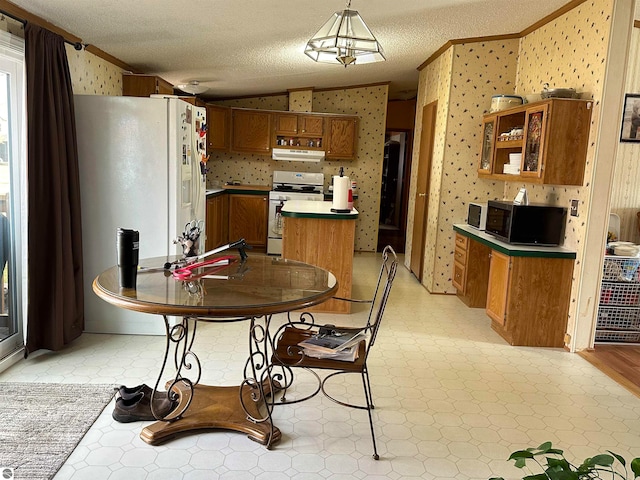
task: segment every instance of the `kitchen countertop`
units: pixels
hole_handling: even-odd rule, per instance
[[[331,211],[332,202],[324,201],[294,200],[288,200],[284,205],[281,212],[283,217],[308,218],[316,218],[332,220],[354,220],[358,218],[359,213],[356,209],[352,209],[350,213],[336,213]]]
[[[259,194],[268,193],[272,188],[268,185],[258,185],[238,184],[236,185],[224,185],[219,187],[211,188],[206,190],[206,194],[207,196],[219,194],[224,192],[231,193]]]
[[[462,235],[473,239],[509,256],[516,257],[530,257],[559,258],[576,259],[576,252],[560,246],[556,247],[548,246],[522,245],[514,245],[499,240],[495,237],[481,230],[474,228],[467,224],[454,224],[453,227],[455,231]]]

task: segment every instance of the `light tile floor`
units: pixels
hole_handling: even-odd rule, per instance
[[[148,446],[138,436],[144,422],[120,424],[111,419],[113,403],[108,406],[54,478],[58,480],[179,479],[339,480],[346,479],[486,479],[495,475],[521,479],[522,473],[506,461],[511,451],[551,441],[577,461],[609,449],[628,458],[640,455],[640,400],[578,356],[559,349],[511,347],[492,331],[483,309],[468,309],[454,296],[430,295],[404,267],[400,266],[378,340],[369,362],[376,409],[374,413],[380,461],[373,459],[366,411],[343,408],[320,396],[301,404],[276,407],[275,420],[284,437],[270,452],[239,433],[216,431],[182,436],[160,446]],[[134,384],[154,382],[165,341],[159,337],[85,334],[64,351],[39,353],[0,374],[0,381]],[[210,324],[201,324],[194,348],[204,365],[203,384],[237,384],[247,351],[246,323]],[[364,296],[373,288],[379,259],[372,254],[357,254],[354,265],[354,295]],[[361,310],[348,316],[322,316],[321,322],[346,324],[364,318]],[[358,383],[337,387],[349,395],[360,392]]]

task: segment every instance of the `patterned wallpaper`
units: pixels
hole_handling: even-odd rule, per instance
[[[432,175],[429,194],[429,205],[423,278],[423,283],[429,291],[440,293],[455,293],[451,280],[454,245],[453,224],[465,222],[468,202],[502,198],[503,188],[502,182],[493,182],[477,178],[477,166],[479,161],[481,124],[483,114],[489,111],[492,96],[498,94],[514,94],[517,62],[518,39],[454,45],[428,66],[420,74],[410,198],[408,232],[412,232],[414,204],[422,124],[422,107],[437,99],[438,105]],[[412,238],[407,238],[407,252],[405,263],[409,266]]]
[[[611,211],[619,215],[621,220],[620,235],[620,240],[631,241],[635,243],[640,243],[639,225],[636,214],[640,209],[640,165],[640,144],[634,143],[620,142],[618,146],[611,198]],[[640,94],[640,28],[633,28],[632,37],[629,54],[629,63],[627,67],[626,93]]]
[[[86,51],[76,51],[72,46],[67,44],[66,48],[68,61],[71,75],[74,94],[110,95],[114,96],[118,96],[122,95],[122,69],[93,54]]]
[[[313,92],[310,88],[309,90],[301,90],[293,91],[289,92],[289,110],[297,112],[312,112],[313,108]]]
[[[85,50],[76,51],[72,45],[66,44],[66,49],[74,94],[118,95],[122,95],[122,69]],[[14,35],[24,38],[24,30],[22,24],[0,14],[0,30],[6,31]]]
[[[590,187],[596,148],[597,128],[600,115],[600,102],[604,80],[609,33],[614,0],[589,0],[521,39],[516,88],[516,93],[523,95],[541,91],[543,83],[547,82],[553,87],[573,87],[582,93],[582,98],[592,98],[594,102],[584,185],[580,187],[564,186],[542,186],[505,182],[505,198],[514,198],[520,188],[526,186],[530,201],[548,203],[568,207],[572,199],[579,199],[579,212],[587,212],[590,208]],[[575,217],[568,216],[564,245],[578,252],[574,268],[570,310],[567,331],[573,331],[582,261],[584,257],[583,240],[586,234],[585,221],[586,215]]]
[[[326,160],[316,164],[276,161],[266,156],[254,154],[241,154],[221,152],[212,156],[208,164],[210,171],[207,176],[207,183],[209,187],[221,184],[229,180],[237,180],[244,184],[272,185],[272,170],[286,170],[306,172],[320,172],[325,174],[325,190],[331,183],[332,176],[338,174],[340,167],[344,167],[344,174],[356,181],[358,198],[354,204],[360,213],[356,226],[355,251],[375,252],[377,245],[377,239],[381,181],[388,89],[387,85],[374,86],[313,92],[312,106],[314,112],[356,115],[360,117],[357,157],[354,161]],[[287,95],[249,98],[214,102],[223,105],[237,107],[276,110],[289,110]]]

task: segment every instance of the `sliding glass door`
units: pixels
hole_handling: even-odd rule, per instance
[[[0,31],[0,271],[0,362],[13,353],[20,351],[24,345],[24,320],[26,288],[26,242],[27,238],[26,205],[26,158],[24,72],[24,43],[21,39]]]

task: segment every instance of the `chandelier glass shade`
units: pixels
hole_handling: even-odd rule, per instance
[[[346,66],[350,65],[377,62],[386,60],[381,46],[357,11],[350,9],[350,0],[344,10],[335,12],[306,45],[305,54],[316,62],[331,63],[338,63]]]

